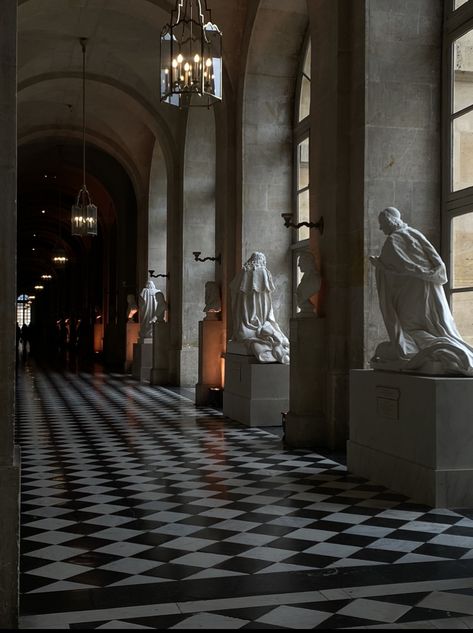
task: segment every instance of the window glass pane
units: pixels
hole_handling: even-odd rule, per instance
[[[467,0],[455,0],[454,6],[454,10],[458,9],[461,6],[465,4],[469,1]]]
[[[310,114],[310,81],[304,76],[302,77],[301,88],[300,100],[299,113],[299,122]]]
[[[309,41],[306,52],[303,69],[304,74],[310,79],[311,79],[311,42]]]
[[[453,121],[453,191],[457,191],[469,187],[473,185],[473,111],[459,117]]]
[[[454,70],[454,113],[469,106],[473,105],[473,29],[465,34],[454,42],[453,58]]]
[[[298,144],[297,152],[298,168],[298,191],[309,186],[309,138],[305,138],[302,142]]]
[[[304,191],[299,193],[297,198],[298,216],[298,222],[309,222],[310,207],[309,206],[309,190],[307,189]],[[310,238],[309,237],[309,228],[304,226],[298,229],[298,241]]]
[[[454,318],[459,331],[464,340],[471,345],[473,345],[473,292],[464,292],[460,293],[452,293],[452,309]]]
[[[451,226],[452,228],[452,288],[458,288],[473,287],[473,213],[469,213],[453,218]]]

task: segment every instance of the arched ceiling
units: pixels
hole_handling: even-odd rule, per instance
[[[82,135],[82,53],[79,38],[87,37],[86,128],[88,185],[94,199],[109,196],[112,207],[117,193],[107,180],[104,160],[88,160],[93,155],[105,154],[120,165],[133,185],[136,200],[146,201],[151,161],[156,141],[160,144],[167,161],[174,167],[180,155],[182,112],[159,101],[159,58],[160,34],[176,4],[175,0],[18,0],[18,136],[20,149],[18,165],[19,183],[19,280],[26,284],[33,266],[29,242],[21,243],[29,234],[43,232],[45,250],[54,235],[54,227],[37,218],[37,205],[41,206],[40,196],[54,195],[37,182],[43,170],[57,168],[57,147],[64,144],[73,148],[77,158],[66,160],[53,188],[61,192],[63,204],[51,204],[59,218],[69,217],[70,200],[80,186],[80,154]],[[208,0],[213,20],[223,31],[224,63],[230,83],[236,83],[239,75],[241,38],[245,22],[247,0]]]

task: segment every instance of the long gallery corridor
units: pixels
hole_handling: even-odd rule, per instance
[[[188,628],[278,628],[293,629],[362,627],[439,628],[448,620],[447,627],[473,627],[473,587],[470,560],[473,556],[473,514],[425,507],[348,474],[342,464],[310,451],[284,449],[280,437],[266,430],[242,427],[211,408],[197,408],[187,397],[165,387],[149,387],[123,375],[47,370],[28,363],[18,370],[17,427],[22,453],[21,611],[20,628]]]

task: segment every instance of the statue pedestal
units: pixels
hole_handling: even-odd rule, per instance
[[[210,319],[212,320],[204,320],[199,322],[199,347],[198,370],[198,382],[196,385],[195,399],[196,405],[206,405],[210,404],[210,388],[216,388],[222,389],[223,385],[222,378],[223,369],[222,364],[222,354],[224,347],[224,335],[223,322],[219,320]]]
[[[151,385],[164,385],[169,384],[169,351],[170,347],[169,334],[169,324],[166,322],[156,322],[153,326],[152,364],[152,367],[149,376]]]
[[[368,370],[355,370],[350,373],[350,438],[347,444],[348,470],[356,475],[365,477],[428,505],[438,507],[473,507],[473,443],[472,422],[473,400],[473,378],[459,377],[437,377]]]
[[[326,370],[325,345],[325,319],[308,316],[301,316],[290,320],[290,397],[289,410],[286,416],[284,441],[287,446],[294,448],[314,448],[320,446],[327,447],[329,443],[329,432],[325,418]]]
[[[287,411],[289,404],[289,366],[277,363],[261,363],[253,356],[225,353],[225,384],[223,396],[223,414],[248,426],[280,426],[282,422],[282,413]]]
[[[147,338],[143,340],[139,339],[138,342],[133,345],[133,354],[132,377],[142,382],[148,382],[150,378],[150,373],[152,365],[152,355],[153,345],[152,338]]]
[[[139,331],[140,327],[139,323],[131,322],[127,322],[126,329],[126,353],[125,372],[130,373],[132,369],[133,359],[133,347],[138,341]]]

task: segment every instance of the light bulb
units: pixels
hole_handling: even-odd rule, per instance
[[[189,71],[190,67],[189,63],[185,62],[187,63],[184,65],[184,69],[187,73]]]
[[[169,69],[167,68],[165,68],[165,71],[164,71],[166,75],[169,74]]]
[[[179,54],[177,57],[177,61],[180,65],[182,63],[184,58],[183,58],[182,54]]]
[[[197,53],[194,57],[194,61],[195,63],[199,63],[200,59],[200,57]]]
[[[178,64],[177,60],[175,59],[173,59],[172,62],[172,66],[173,68],[177,68]]]
[[[212,61],[209,57],[206,61],[206,66],[209,67],[212,65]]]

